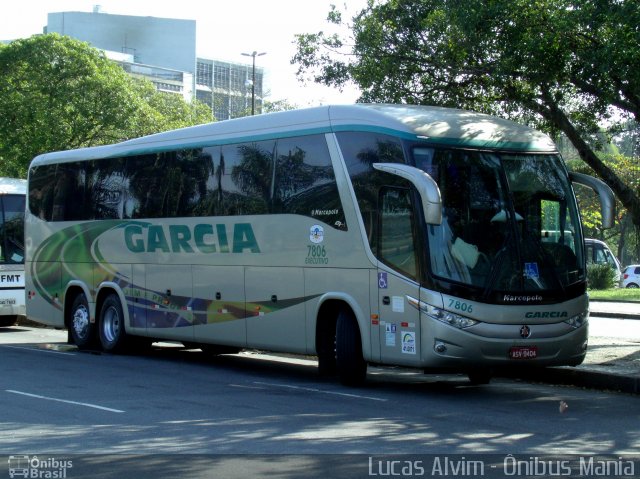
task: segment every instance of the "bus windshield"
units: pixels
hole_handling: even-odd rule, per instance
[[[2,208],[0,221],[0,264],[24,264],[24,219],[25,199],[25,195],[18,195],[8,194],[2,196],[1,203]]]
[[[429,148],[414,148],[415,163],[432,176],[440,188],[443,200],[443,224],[427,226],[432,275],[442,279],[481,289],[486,296],[492,292],[525,292],[529,294],[542,291],[559,290],[585,279],[581,232],[578,212],[562,162],[557,155],[504,154],[462,150],[440,150]]]

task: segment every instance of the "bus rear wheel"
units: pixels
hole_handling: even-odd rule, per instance
[[[105,352],[121,352],[125,349],[128,339],[125,326],[123,310],[119,298],[116,294],[110,294],[105,299],[100,310],[99,321],[99,335],[101,346]]]
[[[338,314],[336,329],[336,355],[337,371],[340,382],[345,385],[354,386],[363,384],[366,378],[367,365],[363,357],[361,337],[358,325],[355,317],[348,311],[343,310]]]
[[[80,349],[87,349],[95,345],[95,326],[91,323],[88,302],[84,293],[80,293],[75,298],[73,302],[70,314],[70,318],[68,326],[72,341]]]

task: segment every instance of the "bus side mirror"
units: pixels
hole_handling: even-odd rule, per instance
[[[389,163],[374,163],[373,168],[380,171],[399,176],[411,182],[420,194],[424,216],[427,224],[432,224],[439,225],[442,221],[442,203],[439,188],[437,184],[429,174],[417,168],[403,164]]]
[[[573,172],[569,172],[569,178],[573,184],[574,183],[588,187],[595,191],[599,196],[601,206],[602,226],[605,230],[614,227],[615,207],[615,198],[612,190],[606,183],[594,177],[585,174]]]

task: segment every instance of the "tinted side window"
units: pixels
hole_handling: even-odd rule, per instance
[[[396,176],[384,173],[374,169],[372,165],[376,163],[405,163],[402,145],[399,139],[386,135],[364,132],[341,132],[336,135],[349,173],[356,196],[360,212],[371,247],[373,252],[377,251],[378,205],[378,192],[383,185],[402,185],[401,179]]]
[[[269,212],[271,201],[271,188],[273,172],[273,157],[275,145],[275,141],[266,141],[205,147],[201,155],[201,161],[207,164],[206,171],[207,177],[199,194],[200,201],[195,209],[197,216],[218,216],[264,214]]]
[[[132,209],[129,201],[127,192],[128,186],[125,169],[125,158],[117,158],[115,159],[103,160],[92,162],[91,167],[91,204],[93,208],[93,217],[96,219],[109,219],[130,218],[132,215]]]
[[[391,188],[383,187],[380,192],[380,233],[378,257],[387,264],[413,278],[417,277],[417,262],[414,237],[414,218],[410,192],[409,188]]]
[[[276,213],[300,214],[316,218],[337,228],[346,229],[346,224],[328,149],[323,135],[311,135],[302,137],[236,144],[170,151],[120,158],[112,158],[39,167],[31,169],[29,188],[30,208],[33,214],[47,221],[69,221],[74,220],[208,216],[253,215]]]
[[[127,211],[135,218],[183,217],[197,215],[197,210],[202,198],[206,193],[206,182],[211,173],[212,164],[209,157],[200,149],[186,149],[132,157],[126,158],[125,175],[128,180]]]
[[[54,193],[56,165],[44,165],[36,167],[30,169],[29,178],[29,207],[31,214],[47,221],[52,220],[53,199]]]
[[[277,150],[273,205],[273,212],[297,214],[313,217],[336,228],[346,230],[347,226],[326,141],[323,135],[311,135],[308,136],[282,139],[278,140]]]
[[[24,262],[24,213],[25,199],[23,195],[5,195],[1,197],[2,209],[2,222],[0,228],[0,263],[20,264]]]
[[[57,165],[53,198],[53,206],[52,217],[53,221],[62,221],[92,219],[93,217],[90,196],[91,192],[90,175],[87,175],[87,163],[79,162],[63,163]]]
[[[226,200],[227,206],[225,214],[250,215],[265,214],[271,212],[272,200],[273,160],[275,148],[275,141],[265,141],[261,142],[252,142],[222,146],[220,161],[223,167],[221,171],[220,185],[222,197]]]

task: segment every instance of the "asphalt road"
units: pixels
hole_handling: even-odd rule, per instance
[[[0,418],[0,455],[71,455],[104,463],[106,455],[141,455],[148,462],[150,457],[189,454],[188,466],[198,464],[197,455],[226,455],[227,473],[244,468],[235,455],[268,455],[267,463],[308,460],[318,454],[354,455],[366,455],[413,454],[594,454],[629,455],[640,451],[640,410],[636,396],[495,378],[488,386],[470,386],[465,376],[427,376],[410,371],[370,369],[368,385],[361,388],[345,388],[334,381],[318,378],[314,361],[250,353],[216,358],[165,343],[144,354],[123,356],[82,352],[66,344],[66,332],[22,327],[0,328]],[[331,462],[316,461],[315,467],[328,467],[331,473]],[[569,407],[563,414],[558,410],[561,400]],[[119,467],[134,467],[123,460]],[[282,466],[289,472],[294,464]]]

